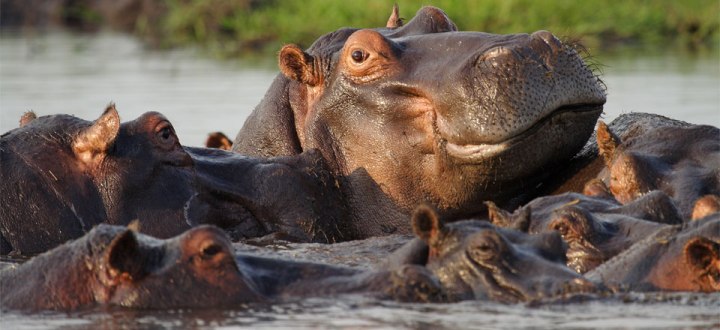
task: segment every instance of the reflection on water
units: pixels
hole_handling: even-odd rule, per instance
[[[233,138],[247,116],[261,99],[277,72],[271,63],[264,68],[252,68],[236,62],[218,62],[198,57],[191,51],[151,52],[144,50],[137,41],[128,36],[115,34],[87,35],[74,35],[58,32],[29,38],[3,34],[0,40],[0,133],[15,128],[22,113],[32,109],[39,115],[62,113],[73,114],[83,119],[94,120],[101,114],[108,102],[115,101],[122,121],[131,120],[148,111],[159,111],[168,117],[175,127],[182,144],[196,146],[204,144],[208,132],[221,130]]]
[[[220,130],[233,137],[246,117],[263,96],[277,71],[272,60],[260,68],[237,62],[217,62],[199,57],[191,51],[151,52],[143,49],[134,39],[123,35],[109,34],[81,36],[57,32],[28,38],[5,33],[0,40],[0,133],[15,128],[22,112],[31,109],[39,114],[70,113],[89,120],[96,119],[109,101],[116,101],[122,120],[130,120],[147,111],[161,111],[172,121],[183,144],[201,146],[208,132]],[[429,329],[482,328],[701,328],[720,327],[720,294],[664,294],[613,298],[568,304],[502,305],[486,302],[467,302],[452,304],[403,304],[370,300],[358,297],[343,297],[336,299],[313,299],[275,305],[247,306],[228,310],[164,311],[93,310],[84,312],[27,314],[12,312],[0,312],[2,329],[74,328],[87,329],[110,328],[217,328],[241,326],[256,328],[425,328]],[[717,52],[703,56],[600,56],[596,59],[605,65],[605,79],[609,93],[605,119],[610,120],[621,113],[635,111],[652,112],[695,123],[707,123],[720,126],[720,63]],[[322,259],[327,252],[315,245],[289,247],[302,252],[308,257]],[[365,256],[357,256],[358,263],[367,261]]]
[[[597,57],[604,66],[603,79],[608,88],[608,96],[605,108],[605,118],[612,119],[623,113],[636,112],[648,112],[661,114],[673,118],[697,124],[708,124],[720,127],[720,50],[717,49],[699,54],[682,54],[674,53],[629,55],[617,54]]]
[[[123,121],[131,120],[147,111],[159,111],[166,115],[174,125],[183,144],[196,146],[204,143],[207,133],[219,130],[234,138],[247,116],[262,97],[278,71],[273,58],[260,66],[237,62],[219,62],[201,57],[191,51],[153,52],[145,50],[134,38],[119,34],[77,35],[55,32],[29,38],[7,33],[2,34],[0,40],[0,133],[16,127],[20,115],[27,110],[35,110],[39,115],[68,113],[90,120],[97,118],[110,100],[116,102]],[[604,118],[608,121],[625,112],[652,112],[695,123],[711,123],[720,127],[720,58],[716,50],[700,56],[669,54],[625,56],[621,54],[595,57],[603,65],[604,79],[608,87],[608,99]]]
[[[718,311],[720,304],[720,294],[689,294],[657,295],[650,294],[618,297],[567,304],[505,305],[490,302],[472,301],[450,304],[413,304],[375,301],[356,296],[346,296],[333,299],[306,299],[301,301],[270,305],[252,305],[222,310],[183,310],[137,311],[117,309],[68,313],[56,313],[48,312],[33,316],[16,313],[1,314],[3,325],[11,325],[13,329],[68,328],[78,329],[159,328],[193,329],[250,327],[254,329],[273,328],[311,329],[324,328],[355,329],[379,329],[383,328],[404,329],[477,329],[500,328],[509,329],[532,328],[546,329],[611,328],[631,328],[704,329],[720,326]]]

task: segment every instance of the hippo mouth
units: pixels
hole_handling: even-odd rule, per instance
[[[603,104],[575,104],[562,106],[543,117],[526,129],[499,142],[474,144],[457,144],[443,138],[444,148],[448,155],[455,158],[470,161],[480,161],[492,158],[526,141],[539,131],[552,123],[554,119],[567,114],[582,114],[593,115],[602,112],[603,108]]]

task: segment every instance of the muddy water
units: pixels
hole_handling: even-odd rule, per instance
[[[201,146],[208,132],[220,130],[233,136],[262,96],[277,72],[273,59],[260,63],[210,61],[191,50],[159,52],[145,50],[133,39],[123,35],[105,34],[86,36],[56,32],[29,37],[5,32],[0,37],[0,133],[15,128],[22,112],[32,109],[39,115],[69,113],[90,120],[96,118],[110,101],[116,101],[122,120],[130,120],[147,111],[161,111],[172,121],[183,144]],[[0,329],[33,329],[56,328],[89,329],[114,328],[236,328],[346,328],[359,329],[400,328],[427,329],[486,328],[670,328],[693,329],[720,327],[720,294],[636,294],[590,299],[568,303],[544,303],[529,305],[503,305],[487,302],[467,302],[451,304],[405,304],[377,301],[355,296],[305,300],[274,305],[237,306],[218,310],[129,311],[120,309],[31,314],[0,311]],[[604,117],[608,121],[624,112],[652,112],[695,123],[720,125],[720,58],[717,52],[686,55],[672,53],[652,54],[632,52],[600,56],[609,95]],[[385,253],[398,242],[391,239],[351,243],[353,249],[366,253],[353,256],[341,255],[341,259],[353,266],[366,266],[375,262],[372,252]],[[300,244],[278,247],[280,254],[287,257],[303,256],[315,260],[333,260],[325,246]]]

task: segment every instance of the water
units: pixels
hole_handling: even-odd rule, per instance
[[[202,145],[208,132],[220,130],[233,137],[247,116],[262,97],[277,72],[273,58],[263,63],[250,63],[237,61],[219,62],[204,58],[191,50],[164,52],[147,51],[131,37],[115,34],[81,35],[54,32],[30,37],[3,33],[0,39],[0,133],[16,127],[21,114],[31,108],[39,115],[69,113],[91,121],[99,116],[108,102],[115,101],[123,120],[132,120],[147,110],[163,112],[174,124],[183,145]],[[243,326],[255,328],[342,328],[365,329],[397,328],[430,329],[481,328],[678,328],[687,329],[720,327],[720,294],[680,294],[626,295],[564,304],[508,305],[477,301],[449,304],[407,304],[378,301],[357,296],[323,299],[311,299],[273,305],[242,306],[219,310],[200,310],[138,311],[115,309],[60,313],[50,312],[35,314],[0,312],[0,328],[6,329],[78,328],[83,329],[114,328],[230,328]],[[717,51],[700,55],[623,53],[596,57],[604,66],[604,78],[609,95],[603,118],[608,122],[622,113],[634,111],[657,113],[694,123],[720,125],[720,58]],[[375,261],[368,255],[344,255],[324,245],[286,245],[279,254],[288,257],[302,255],[309,259],[331,261],[364,267]],[[348,242],[357,250],[358,244],[385,251],[397,241]]]
[[[30,37],[4,33],[0,39],[0,133],[16,127],[22,112],[33,110],[39,115],[67,113],[89,120],[97,119],[108,102],[115,101],[123,121],[131,120],[147,111],[158,111],[166,115],[174,125],[182,144],[196,146],[203,145],[208,132],[220,130],[233,138],[247,116],[259,102],[278,71],[273,58],[263,63],[220,62],[200,57],[193,51],[154,52],[146,50],[133,38],[119,34],[81,35],[54,32]],[[674,53],[630,55],[622,54],[596,57],[602,65],[609,95],[604,117],[607,122],[624,112],[652,112],[695,123],[704,123],[720,126],[720,57],[717,52],[696,56],[678,56]]]
[[[88,120],[96,120],[110,101],[115,102],[122,121],[129,121],[148,111],[157,111],[165,114],[175,127],[182,145],[203,146],[207,135],[212,131],[223,131],[233,138],[246,118],[264,94],[277,72],[271,62],[260,69],[238,62],[220,62],[200,58],[191,50],[164,52],[147,51],[133,38],[120,34],[78,35],[57,32],[30,38],[4,34],[0,40],[0,133],[15,128],[22,113],[31,109],[39,115],[66,113]]]

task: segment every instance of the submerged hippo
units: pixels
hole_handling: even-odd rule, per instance
[[[247,255],[234,256],[228,237],[224,232],[213,226],[198,226],[172,239],[160,240],[123,227],[101,224],[79,239],[67,243],[18,265],[0,270],[0,305],[1,309],[40,310],[76,310],[96,306],[118,306],[134,308],[188,308],[237,307],[242,303],[268,302],[306,297],[330,296],[341,294],[358,293],[406,301],[438,301],[444,298],[437,281],[424,267],[410,265],[391,270],[368,271],[352,268]]]
[[[234,239],[279,233],[297,240],[330,242],[352,238],[343,224],[345,210],[336,183],[319,154],[311,152],[285,159],[258,160],[223,151],[181,146],[170,122],[161,113],[149,112],[132,121],[121,124],[115,105],[110,105],[96,121],[90,122],[68,115],[36,116],[32,113],[22,117],[21,127],[1,135],[0,143],[0,254],[33,254],[45,251],[64,242],[81,236],[99,223],[125,225],[137,219],[141,231],[162,238],[174,236],[195,225],[206,223],[217,224],[232,233]]]
[[[499,226],[518,229],[532,234],[555,231],[559,233],[568,245],[567,256],[567,265],[582,274],[596,267],[612,257],[625,250],[635,243],[663,228],[682,223],[682,219],[670,197],[661,191],[654,191],[626,205],[622,205],[614,199],[587,196],[576,193],[569,193],[540,197],[511,213],[503,210],[491,203],[489,207],[489,220]]]
[[[405,264],[419,264],[424,265],[437,276],[448,299],[458,300],[469,299],[486,299],[512,303],[559,297],[570,294],[593,291],[595,286],[570,269],[565,266],[565,246],[557,233],[530,235],[515,230],[496,227],[486,221],[466,220],[444,224],[430,207],[422,206],[415,211],[412,219],[413,227],[418,239],[412,241],[389,257],[388,265]]]
[[[682,230],[679,226],[669,227],[658,232],[637,243],[627,250],[586,274],[587,279],[597,282],[601,282],[616,290],[651,291],[658,290],[673,291],[720,292],[720,213],[716,213],[690,223]]]
[[[597,142],[607,168],[600,175],[615,198],[623,204],[628,203],[649,192],[658,189],[664,191],[674,199],[684,219],[690,219],[696,202],[704,196],[720,194],[720,128],[704,125],[691,125],[679,127],[666,127],[644,130],[638,128],[622,140],[601,121],[598,125]]]
[[[546,30],[528,34],[500,35],[477,32],[460,32],[442,10],[424,6],[404,27],[391,18],[387,27],[374,29],[341,29],[322,36],[307,50],[288,44],[279,53],[280,74],[237,135],[232,150],[243,154],[267,157],[298,154],[316,147],[340,181],[351,210],[352,222],[364,237],[394,233],[410,233],[411,229],[406,220],[414,207],[421,202],[432,204],[443,216],[472,214],[484,209],[482,201],[489,200],[504,203],[521,193],[532,194],[534,188],[573,156],[587,141],[605,102],[604,86],[571,44],[564,44]]]

